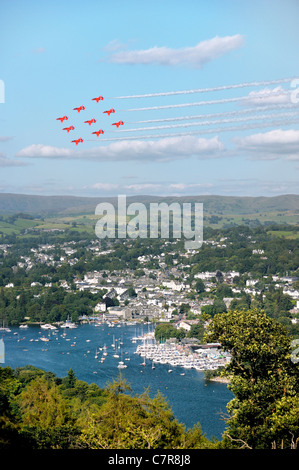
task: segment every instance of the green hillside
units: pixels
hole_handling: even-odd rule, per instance
[[[200,202],[204,203],[205,210],[209,212],[232,214],[250,214],[254,213],[280,211],[284,212],[289,211],[297,211],[299,214],[299,195],[282,195],[274,197],[255,197],[211,196],[199,196],[164,197],[140,195],[127,197],[128,203],[136,201],[146,204],[162,201],[169,202]],[[101,202],[107,202],[116,203],[117,197],[87,197],[65,196],[43,196],[5,193],[0,193],[0,214],[13,214],[22,212],[32,214],[52,214],[71,213],[75,214],[80,212],[85,213],[93,213],[97,204]]]
[[[0,234],[7,235],[14,233],[26,233],[34,229],[49,230],[62,230],[71,228],[77,231],[94,231],[94,226],[99,217],[95,215],[95,207],[102,202],[111,202],[117,209],[117,198],[97,198],[66,196],[39,196],[1,193],[0,198]],[[204,211],[204,224],[214,228],[238,225],[245,225],[252,226],[277,224],[282,225],[288,224],[295,225],[299,224],[299,195],[283,195],[275,197],[188,196],[182,197],[169,197],[165,198],[139,195],[141,196],[127,197],[127,204],[134,202],[142,202],[148,209],[150,202],[165,202],[169,204],[176,202],[182,203],[187,202],[191,203],[202,202]]]

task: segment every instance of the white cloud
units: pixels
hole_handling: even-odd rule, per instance
[[[122,43],[117,39],[115,39],[111,41],[103,48],[103,50],[108,52],[109,53],[113,53],[118,50],[123,50],[127,49],[127,45],[123,43]]]
[[[210,139],[202,138],[191,136],[165,138],[155,141],[129,141],[123,140],[106,145],[83,150],[60,148],[38,144],[31,145],[17,152],[16,157],[23,158],[78,159],[85,159],[96,161],[131,161],[133,160],[142,162],[151,161],[162,162],[190,158],[193,156],[203,159],[220,157],[224,150],[224,146],[217,136]]]
[[[283,180],[279,181],[275,180],[269,180],[262,177],[261,179],[257,178],[241,178],[235,179],[233,178],[219,179],[217,185],[217,194],[233,196],[247,196],[251,197],[256,196],[276,196],[282,194],[298,194],[298,184],[296,180]]]
[[[123,189],[136,192],[145,191],[153,192],[158,191],[159,191],[164,188],[163,184],[159,183],[139,183],[141,184],[137,184],[125,185],[124,184]]]
[[[46,49],[44,47],[40,47],[38,48],[33,50],[33,53],[36,54],[41,54],[46,52]]]
[[[278,159],[284,156],[286,159],[293,160],[299,160],[299,130],[290,129],[290,130],[277,129],[267,132],[250,135],[244,138],[235,138],[239,150],[250,152],[257,158],[262,159]]]
[[[71,149],[54,147],[41,144],[33,144],[17,152],[16,157],[27,158],[70,158],[73,153],[74,153]]]
[[[119,187],[119,185],[114,183],[104,183],[98,182],[100,183],[96,183],[92,185],[91,184],[91,189],[94,189],[104,191],[113,191],[118,189]]]
[[[195,68],[200,68],[207,63],[243,46],[244,42],[243,37],[239,34],[232,36],[219,37],[217,36],[208,40],[202,41],[195,46],[176,49],[169,48],[164,46],[160,48],[156,46],[145,50],[140,50],[122,51],[111,54],[109,61],[120,64],[156,64],[170,66],[175,66],[186,65]]]
[[[172,183],[164,181],[160,182],[143,182],[131,184],[126,184],[106,183],[100,182],[84,187],[84,190],[91,192],[100,191],[110,195],[121,194],[133,195],[138,194],[161,195],[167,195],[171,196],[189,194],[196,194],[204,190],[213,188],[214,185],[210,183],[188,183],[180,182]]]
[[[10,158],[7,157],[4,153],[0,152],[0,167],[14,167],[27,165],[28,163],[21,161],[14,160]]]
[[[169,185],[170,190],[171,189],[174,189],[179,191],[183,191],[197,189],[205,188],[209,188],[213,187],[213,184],[209,183],[173,183]]]
[[[272,89],[266,88],[261,90],[255,91],[250,92],[246,98],[241,104],[246,105],[246,106],[251,105],[255,106],[256,105],[260,106],[271,105],[278,105],[291,104],[291,94],[290,90],[285,90],[283,87],[279,86]]]

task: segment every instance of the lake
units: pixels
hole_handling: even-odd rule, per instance
[[[168,373],[169,365],[165,364],[155,364],[154,370],[150,361],[146,360],[146,366],[142,366],[143,359],[135,353],[138,343],[131,342],[133,337],[147,333],[151,325],[138,326],[121,324],[110,328],[107,324],[85,323],[73,329],[67,328],[60,328],[56,330],[44,330],[39,327],[30,327],[26,329],[11,327],[9,332],[1,331],[5,346],[5,363],[1,365],[13,368],[32,365],[47,371],[53,372],[59,377],[65,377],[71,367],[78,379],[104,387],[121,373],[128,381],[134,394],[139,394],[149,387],[151,398],[160,390],[172,409],[176,418],[188,428],[199,422],[203,432],[210,440],[213,436],[220,439],[225,427],[223,416],[226,412],[226,405],[233,397],[226,384],[205,381],[203,372],[179,367],[172,367],[172,372]],[[127,367],[119,370],[118,365],[121,360]],[[43,337],[50,341],[42,341]]]

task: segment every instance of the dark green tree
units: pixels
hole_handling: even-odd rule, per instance
[[[291,339],[282,325],[275,320],[268,317],[264,312],[256,310],[236,310],[214,316],[205,339],[209,341],[217,341],[221,343],[223,349],[231,352],[231,360],[226,369],[226,373],[230,378],[230,387],[235,397],[227,406],[230,416],[224,441],[228,446],[256,448],[270,448],[274,445],[288,447],[299,438],[299,431],[298,366],[291,361]]]

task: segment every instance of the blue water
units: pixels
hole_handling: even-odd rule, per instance
[[[142,393],[146,388],[150,387],[150,396],[154,396],[159,390],[166,399],[178,421],[185,424],[187,428],[192,428],[194,424],[200,423],[203,433],[209,438],[215,437],[220,439],[225,427],[225,423],[222,416],[226,413],[226,404],[234,397],[225,384],[205,381],[203,372],[199,372],[193,369],[183,369],[179,367],[172,367],[172,373],[168,372],[169,368],[168,364],[155,364],[154,370],[149,360],[145,367],[141,365],[143,358],[134,353],[138,344],[131,343],[133,336],[148,332],[145,325],[144,331],[137,327],[124,325],[112,328],[105,324],[98,326],[94,324],[84,324],[74,329],[59,329],[54,333],[50,330],[43,330],[38,327],[31,327],[27,329],[11,328],[11,332],[1,332],[5,345],[5,363],[1,366],[20,367],[30,364],[47,371],[53,372],[59,377],[65,377],[69,368],[73,369],[78,379],[103,387],[118,377],[120,370],[116,367],[121,359],[128,367],[121,370],[122,375],[126,378],[130,385],[134,394]],[[101,362],[102,350],[95,359],[95,352],[106,345],[108,354],[104,362]],[[50,341],[44,342],[39,339],[43,336],[49,337]],[[112,356],[115,352],[120,355],[119,359]],[[116,346],[116,351],[112,346],[113,342]],[[179,375],[185,371],[185,376]]]

